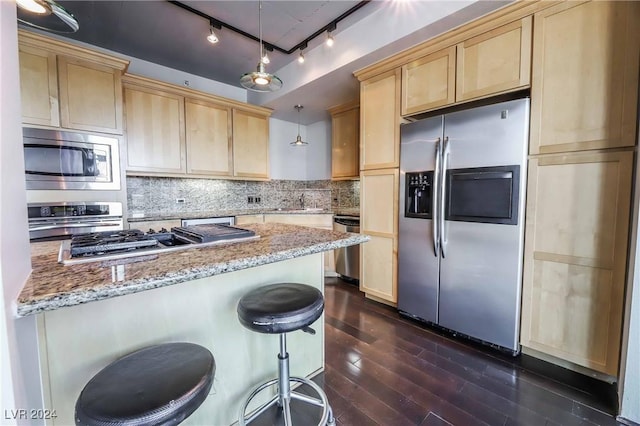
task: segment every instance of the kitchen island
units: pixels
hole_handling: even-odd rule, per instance
[[[241,326],[237,319],[236,306],[240,297],[255,287],[276,282],[301,282],[323,290],[323,251],[361,243],[368,240],[368,236],[282,224],[253,224],[243,226],[261,236],[255,241],[231,243],[208,247],[193,247],[181,251],[145,257],[64,266],[57,263],[60,242],[32,243],[32,273],[17,301],[17,315],[37,315],[43,396],[45,408],[56,411],[57,416],[51,424],[72,424],[75,400],[88,380],[107,364],[128,353],[148,345],[176,341],[188,341],[207,347],[215,357],[217,369],[213,386],[207,401],[184,423],[198,425],[227,425],[235,422],[240,402],[253,386],[277,375],[278,338],[253,332]],[[324,334],[321,320],[314,325],[316,336],[296,331],[289,336],[289,351],[292,357],[292,374],[309,377],[323,370],[324,362]]]

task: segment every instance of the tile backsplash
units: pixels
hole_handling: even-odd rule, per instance
[[[302,207],[300,199],[303,198],[304,207],[333,208],[350,208],[359,206],[359,181],[332,181],[328,180],[300,181],[289,180],[253,181],[148,177],[130,177],[126,179],[129,216],[151,216],[163,213],[189,213],[201,211],[222,210],[297,208]],[[249,197],[260,200],[260,203],[249,203]]]

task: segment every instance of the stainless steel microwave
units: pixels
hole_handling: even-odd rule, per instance
[[[61,190],[67,189],[82,190],[120,190],[119,141],[117,137],[112,137],[64,131],[28,128],[23,128],[24,159],[25,165],[26,189]]]

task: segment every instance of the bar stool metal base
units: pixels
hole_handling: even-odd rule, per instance
[[[289,357],[286,351],[286,336],[284,333],[280,335],[280,353],[278,354],[279,368],[279,373],[278,378],[269,381],[260,385],[251,392],[245,400],[245,403],[241,406],[239,414],[239,426],[244,426],[250,423],[270,408],[277,404],[283,411],[285,426],[293,426],[291,417],[290,402],[293,399],[321,408],[322,412],[320,417],[319,426],[329,425],[330,426],[335,425],[335,420],[325,392],[315,383],[307,379],[298,377],[291,377],[289,373]],[[274,385],[278,385],[278,393],[248,416],[246,415],[246,411],[251,401],[260,393]],[[291,382],[306,385],[313,389],[319,398],[316,398],[291,390]]]

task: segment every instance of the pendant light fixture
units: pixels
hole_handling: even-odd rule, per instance
[[[20,23],[42,30],[61,33],[75,33],[79,28],[78,22],[74,16],[60,5],[53,0],[16,0],[17,7],[17,18]]]
[[[304,107],[300,105],[295,105],[294,108],[297,109],[298,113],[298,132],[296,140],[290,143],[290,145],[299,146],[303,146],[308,145],[308,143],[302,140],[300,133],[300,110]]]
[[[266,72],[264,60],[263,61],[264,50],[262,40],[262,28],[261,17],[262,1],[259,1],[259,63],[256,71],[244,74],[240,80],[241,85],[247,89],[259,92],[271,92],[279,90],[283,84],[281,79],[274,75]]]

